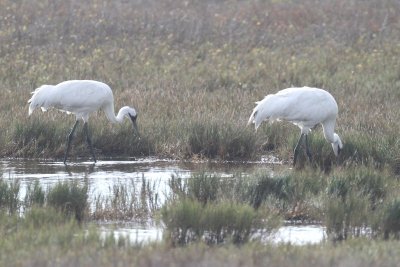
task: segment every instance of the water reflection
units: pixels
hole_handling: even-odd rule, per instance
[[[318,244],[327,239],[326,234],[325,227],[318,225],[284,225],[278,229],[278,231],[261,239],[261,242],[265,243],[282,244],[303,245],[314,244]],[[144,224],[126,223],[122,223],[118,224],[102,224],[99,229],[102,238],[106,238],[108,235],[113,234],[116,241],[120,238],[127,240],[132,244],[144,244],[152,242],[158,242],[162,240],[163,229],[153,224],[143,225]]]
[[[327,238],[326,234],[325,227],[318,225],[287,225],[280,228],[272,237],[272,243],[290,243],[296,245],[317,244],[321,242]]]
[[[140,186],[143,180],[157,186],[157,190],[161,203],[168,190],[168,182],[173,175],[183,178],[189,178],[193,173],[205,172],[223,177],[231,177],[238,174],[246,175],[256,170],[272,172],[277,168],[286,168],[279,165],[266,163],[264,159],[259,162],[187,162],[146,158],[142,159],[127,159],[98,161],[95,165],[91,161],[70,164],[66,166],[61,162],[38,160],[0,160],[0,167],[3,179],[18,180],[21,186],[19,199],[24,200],[27,185],[37,180],[45,189],[61,181],[70,181],[74,180],[82,184],[86,184],[89,189],[89,203],[99,196],[107,196],[111,194],[113,186],[122,184],[128,186],[132,185]],[[162,229],[152,224],[144,224],[126,223],[122,224],[104,224],[99,227],[103,236],[113,232],[116,238],[123,236],[132,241],[143,243],[161,240],[162,236]],[[290,242],[294,244],[319,243],[324,237],[324,229],[319,226],[284,226],[269,240],[276,243],[283,242]]]
[[[127,159],[98,161],[95,165],[91,161],[70,164],[66,166],[61,162],[38,160],[1,160],[0,164],[3,178],[13,180],[18,180],[21,185],[21,191],[20,198],[23,199],[26,191],[26,185],[37,180],[45,189],[61,181],[70,181],[74,180],[82,184],[86,184],[89,189],[89,202],[96,196],[107,196],[112,193],[112,187],[119,184],[130,185],[135,184],[139,187],[143,180],[149,182],[158,186],[159,195],[163,195],[166,191],[167,183],[173,175],[183,178],[189,178],[193,173],[200,172],[205,172],[218,175],[222,177],[229,177],[239,173],[250,173],[256,169],[265,169],[269,171],[273,171],[274,165],[257,162],[248,162],[244,163],[236,162],[227,162],[223,163],[217,162],[187,162],[167,160],[163,160],[152,158],[144,158],[142,159]]]
[[[132,244],[145,244],[153,242],[160,242],[162,239],[162,234],[163,232],[161,227],[157,227],[152,223],[145,224],[131,223],[118,223],[116,224],[103,224],[99,225],[100,237],[104,239],[112,235],[117,242],[121,238],[123,238]]]

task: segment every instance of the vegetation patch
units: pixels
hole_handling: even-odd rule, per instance
[[[203,204],[199,202],[187,199],[176,203],[172,203],[164,207],[161,211],[162,219],[166,226],[166,232],[165,237],[167,242],[170,242],[175,245],[182,245],[197,241],[203,241],[209,244],[217,244],[230,241],[235,244],[247,242],[253,234],[259,231],[262,225],[256,211],[250,206],[243,204],[236,204],[225,202]]]
[[[342,0],[320,2],[317,6],[310,0],[301,3],[276,1],[209,1],[200,3],[171,1],[166,4],[151,0],[147,3],[116,1],[106,4],[93,0],[80,4],[64,4],[25,2],[12,3],[5,0],[0,2],[0,13],[4,27],[0,32],[3,41],[0,47],[0,96],[3,100],[0,106],[0,157],[38,157],[63,159],[66,137],[76,118],[54,110],[42,114],[39,109],[27,118],[29,93],[42,84],[53,84],[72,79],[93,79],[105,82],[113,88],[116,108],[126,105],[134,106],[138,112],[138,122],[141,138],[136,138],[129,124],[111,125],[100,111],[90,117],[90,128],[96,153],[100,158],[114,156],[156,156],[176,158],[204,158],[228,160],[255,160],[266,154],[273,154],[285,162],[291,163],[299,132],[298,127],[285,123],[264,124],[257,132],[245,126],[255,103],[266,95],[291,86],[305,86],[320,87],[329,91],[338,102],[339,114],[335,131],[342,137],[344,148],[338,159],[334,157],[330,144],[325,141],[321,127],[314,129],[310,137],[310,146],[315,168],[330,171],[337,166],[354,163],[367,165],[373,162],[379,168],[387,164],[397,173],[400,150],[398,139],[400,113],[398,108],[399,92],[399,55],[398,4],[393,0],[384,2],[355,0],[344,10]],[[90,156],[80,130],[71,150],[71,156]],[[308,165],[304,157],[299,162],[299,170]]]

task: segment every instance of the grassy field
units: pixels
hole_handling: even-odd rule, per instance
[[[38,110],[28,119],[27,110],[31,91],[43,84],[54,84],[71,79],[93,79],[106,82],[113,88],[117,108],[123,105],[133,105],[139,112],[138,122],[143,139],[135,138],[128,123],[121,126],[111,125],[102,114],[92,116],[90,125],[96,152],[101,156],[143,156],[152,155],[177,158],[253,159],[262,154],[273,153],[285,161],[290,161],[299,133],[297,128],[289,124],[264,125],[257,134],[246,124],[255,102],[269,93],[291,86],[313,86],[328,89],[337,100],[339,107],[337,130],[345,145],[343,154],[337,162],[389,164],[398,171],[400,148],[398,136],[399,128],[400,71],[399,20],[397,13],[400,8],[397,1],[318,1],[249,1],[116,1],[108,2],[93,0],[82,3],[75,1],[65,3],[57,1],[13,1],[1,0],[0,57],[0,127],[0,156],[61,158],[64,153],[66,136],[74,121],[73,116],[54,111],[43,114]],[[335,159],[319,128],[312,135],[312,152],[318,160],[317,165],[325,167]],[[82,138],[75,142],[72,153],[76,155],[89,155]]]
[[[134,264],[140,266],[190,265],[240,266],[289,265],[350,266],[392,266],[398,263],[399,236],[400,112],[400,5],[397,0],[303,0],[213,0],[117,1],[0,0],[0,157],[40,157],[60,160],[64,155],[66,136],[74,122],[74,117],[57,111],[42,113],[38,110],[28,118],[28,101],[33,90],[43,84],[53,84],[72,79],[91,79],[103,81],[112,87],[117,107],[133,105],[139,112],[138,123],[142,139],[135,137],[129,124],[111,125],[101,111],[91,117],[90,124],[96,154],[100,157],[125,156],[154,156],[182,159],[252,160],[271,154],[290,164],[299,133],[298,127],[285,123],[265,124],[256,132],[246,124],[256,101],[268,94],[292,86],[311,86],[325,88],[337,99],[339,110],[336,130],[344,144],[343,153],[335,160],[331,146],[323,139],[321,127],[317,127],[311,134],[311,151],[316,162],[309,168],[303,155],[296,170],[273,177],[256,173],[248,180],[239,177],[234,184],[225,184],[217,177],[194,177],[192,184],[183,184],[177,179],[170,183],[176,195],[164,207],[153,207],[167,226],[170,236],[166,243],[139,247],[111,239],[102,242],[97,231],[84,231],[80,221],[112,218],[121,220],[154,211],[144,209],[144,201],[134,202],[123,188],[117,189],[119,198],[99,201],[96,212],[88,215],[84,188],[61,185],[50,194],[33,187],[31,197],[25,201],[32,207],[23,219],[12,212],[21,205],[14,198],[18,185],[0,183],[1,235],[8,237],[0,239],[0,264],[24,266],[101,266]],[[276,219],[318,220],[326,224],[333,240],[342,242],[300,247],[290,245],[278,246],[247,242],[249,231],[259,225],[260,218],[269,220],[272,229]],[[90,157],[82,135],[79,131],[72,150],[72,157]],[[214,214],[222,212],[240,225],[240,232],[212,227],[226,222]],[[190,211],[197,222],[215,220],[215,225],[188,227],[191,222],[176,219]],[[197,242],[202,233],[217,231],[207,242]],[[77,203],[56,196],[79,196]],[[367,239],[358,238],[366,230],[371,232]],[[137,191],[151,197],[150,188]],[[233,241],[224,243],[225,237]]]

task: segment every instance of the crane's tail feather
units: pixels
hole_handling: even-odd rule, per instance
[[[255,124],[255,129],[256,131],[259,126],[261,122],[258,119],[257,114],[258,116],[258,110],[259,112],[258,108],[261,101],[257,101],[255,102],[256,106],[253,110],[253,111],[247,123],[247,126],[253,123]]]
[[[255,124],[255,130],[257,130],[260,124],[260,123],[257,119],[258,110],[256,109],[254,109],[247,123],[247,126],[253,123]]]
[[[254,118],[255,112],[253,111],[247,123],[247,127],[248,126],[254,122]]]
[[[48,106],[46,102],[47,102],[47,97],[49,94],[49,89],[53,88],[55,86],[51,85],[43,85],[41,86],[31,93],[32,97],[28,100],[29,106],[29,110],[28,115],[31,115],[32,113],[37,107],[41,107],[44,112]]]

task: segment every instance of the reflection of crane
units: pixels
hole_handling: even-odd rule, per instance
[[[130,118],[133,124],[133,128],[137,133],[137,127],[136,123],[137,113],[134,108],[125,106],[120,109],[116,117],[114,113],[114,102],[112,90],[108,85],[101,82],[89,80],[72,80],[65,81],[56,85],[43,85],[35,90],[29,102],[29,115],[31,115],[35,108],[40,107],[44,112],[49,108],[55,108],[68,113],[73,113],[76,117],[76,121],[71,131],[68,136],[67,148],[65,152],[64,165],[66,162],[74,132],[80,119],[84,121],[84,130],[86,133],[86,139],[93,157],[94,162],[96,162],[96,158],[92,147],[92,143],[88,131],[88,124],[89,114],[100,109],[104,111],[109,121],[113,123],[121,123],[125,117]]]
[[[294,158],[293,165],[295,165],[299,150],[299,146],[304,135],[305,135],[306,154],[311,162],[311,154],[308,145],[307,135],[316,124],[322,124],[325,139],[331,144],[335,155],[338,155],[343,146],[340,137],[334,131],[338,109],[337,103],[331,94],[324,90],[316,88],[303,87],[301,88],[290,88],[282,90],[274,94],[267,95],[264,99],[256,103],[257,105],[254,109],[247,124],[254,123],[256,130],[263,121],[268,120],[272,122],[276,120],[288,121],[298,126],[301,130],[301,134],[297,144],[294,150]]]

